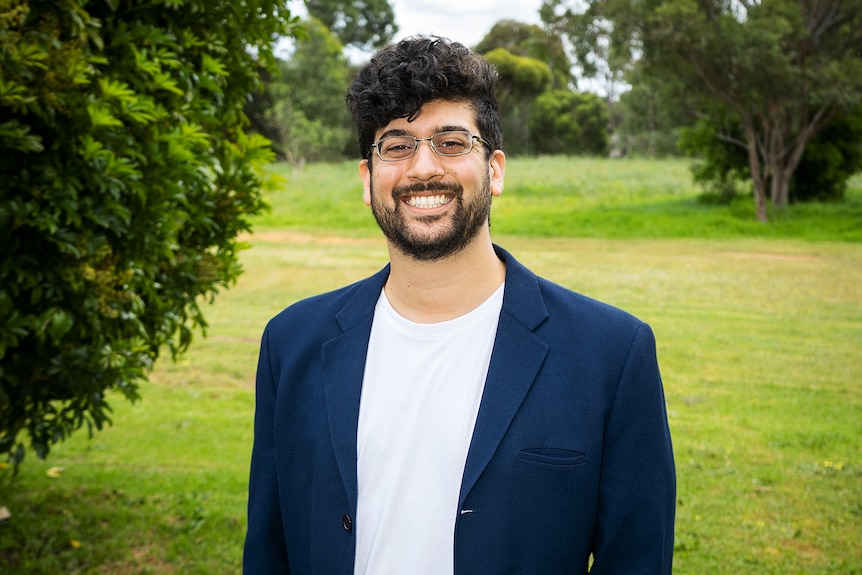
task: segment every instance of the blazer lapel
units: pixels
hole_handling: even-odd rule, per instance
[[[354,513],[357,505],[358,482],[357,477],[357,431],[362,382],[375,305],[383,285],[389,273],[389,266],[359,284],[356,291],[348,300],[336,316],[343,333],[323,344],[321,350],[324,378],[324,390],[328,422],[336,460]]]
[[[459,509],[491,459],[531,386],[548,352],[548,346],[534,334],[534,330],[548,317],[536,277],[502,249],[495,246],[498,256],[507,264],[506,283],[503,304],[486,382],[465,466],[459,499]]]
[[[507,264],[506,285],[503,304],[485,387],[464,471],[459,502],[459,508],[491,459],[543,363],[549,348],[533,332],[548,316],[535,276],[503,250],[495,246],[498,256]],[[375,303],[390,271],[388,266],[369,279],[358,284],[357,289],[336,316],[342,334],[326,342],[321,348],[327,416],[335,456],[352,508],[356,510],[358,489],[357,470],[357,431],[362,382]]]

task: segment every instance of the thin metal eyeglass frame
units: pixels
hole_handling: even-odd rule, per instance
[[[420,142],[427,141],[434,153],[442,157],[456,157],[469,154],[474,149],[473,140],[477,140],[487,147],[490,144],[480,136],[471,133],[466,131],[449,130],[451,131],[438,132],[427,138],[418,138],[409,135],[397,136],[387,136],[377,141],[371,146],[376,152],[381,161],[388,162],[397,162],[411,159],[415,154],[418,149]],[[470,147],[464,151],[454,154],[445,154],[440,152],[434,144],[433,139],[438,136],[451,133],[462,133],[470,135]],[[394,137],[414,138],[415,143],[411,153],[403,158],[389,159],[384,158],[379,147],[380,143],[389,138]]]

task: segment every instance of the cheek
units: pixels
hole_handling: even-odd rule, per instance
[[[396,170],[380,169],[376,169],[373,173],[370,182],[373,187],[375,196],[381,196],[381,194],[387,197],[391,196],[391,190],[397,186],[403,184],[400,172]]]

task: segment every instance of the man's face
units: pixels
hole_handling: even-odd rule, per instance
[[[384,163],[374,151],[370,159],[360,162],[360,173],[365,188],[364,197],[389,243],[407,256],[420,261],[436,261],[465,249],[479,233],[487,228],[492,196],[501,194],[505,159],[501,150],[492,151],[490,161],[485,160],[487,150],[481,142],[474,141],[472,152],[460,156],[446,157],[436,154],[427,142],[420,142],[412,158]],[[467,103],[436,100],[426,104],[411,123],[405,118],[395,119],[376,133],[376,140],[391,135],[408,135],[422,139],[444,131],[464,131],[479,135],[472,108]],[[373,161],[373,170],[367,163]]]

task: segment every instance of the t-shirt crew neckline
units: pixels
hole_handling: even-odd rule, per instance
[[[411,334],[411,336],[432,339],[449,336],[470,328],[492,316],[499,314],[505,289],[504,281],[488,298],[475,308],[465,314],[452,319],[433,323],[421,323],[406,318],[397,312],[391,304],[386,295],[385,290],[381,290],[381,295],[377,312],[383,312],[382,318],[376,316],[375,319],[382,319],[389,323],[391,327],[401,332]]]

